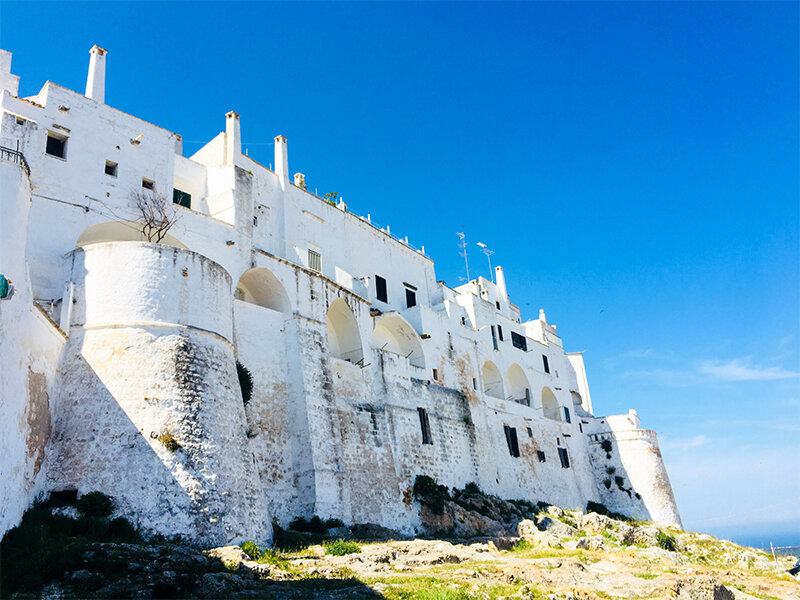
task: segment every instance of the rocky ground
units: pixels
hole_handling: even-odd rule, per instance
[[[279,531],[279,541],[296,549],[260,553],[258,547],[229,546],[207,550],[161,539],[143,540],[117,522],[108,529],[95,515],[90,536],[77,529],[81,516],[63,508],[41,507],[38,517],[27,519],[34,537],[15,534],[3,540],[1,597],[88,598],[168,598],[381,599],[463,600],[468,599],[559,599],[664,598],[683,600],[773,599],[800,600],[800,580],[788,573],[797,559],[790,557],[777,558],[706,535],[613,518],[605,515],[522,505],[514,512],[498,498],[486,497],[469,501],[484,504],[481,513],[453,499],[422,499],[422,516],[429,529],[450,525],[450,535],[491,531],[489,535],[443,539],[385,539],[393,534],[378,527],[332,528],[327,532],[335,537],[374,538],[342,544],[315,534]],[[38,539],[59,548],[31,548],[24,557],[21,544]]]

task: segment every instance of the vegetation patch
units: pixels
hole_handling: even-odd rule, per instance
[[[252,398],[253,386],[253,381],[252,374],[248,368],[238,361],[236,361],[237,374],[242,395],[243,405],[247,406]]]
[[[244,553],[252,560],[257,561],[263,557],[263,553],[257,544],[251,540],[247,540],[240,545],[240,547]]]
[[[444,502],[451,499],[447,486],[439,485],[432,477],[425,475],[417,475],[413,485],[412,492],[414,499],[427,506],[436,514],[442,514],[444,510]]]
[[[112,499],[108,496],[98,491],[94,491],[83,495],[75,501],[75,507],[82,515],[92,517],[106,517],[112,514],[114,509],[114,504]]]
[[[656,536],[656,541],[659,547],[665,550],[672,551],[676,551],[677,549],[676,538],[673,536],[663,532],[664,531],[659,530]]]
[[[315,515],[311,519],[307,520],[302,517],[295,518],[289,525],[290,530],[308,533],[326,534],[328,530],[332,528],[343,527],[344,523],[339,519],[331,518],[324,520]]]
[[[362,548],[355,542],[341,539],[327,542],[323,544],[325,550],[326,555],[341,556],[349,554],[360,553]]]
[[[166,430],[157,438],[159,442],[161,442],[168,451],[174,452],[181,448],[182,446],[171,432],[170,430]]]
[[[610,511],[604,504],[595,502],[591,500],[587,502],[586,512],[594,512],[616,520],[630,522],[635,522],[635,519],[614,511]]]

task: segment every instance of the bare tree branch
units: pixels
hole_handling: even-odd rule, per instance
[[[150,242],[160,243],[166,237],[168,230],[178,221],[178,215],[170,199],[154,190],[142,189],[132,191],[131,196],[137,211],[140,230],[145,238]]]

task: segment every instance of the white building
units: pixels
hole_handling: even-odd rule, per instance
[[[269,540],[272,518],[284,524],[296,516],[338,517],[347,523],[371,522],[411,532],[420,523],[409,489],[419,473],[452,487],[473,481],[488,492],[580,509],[591,499],[630,515],[679,525],[680,520],[654,432],[642,429],[636,414],[594,417],[582,355],[566,353],[554,327],[544,317],[525,322],[508,295],[502,267],[496,267],[496,283],[480,278],[454,289],[437,280],[432,259],[347,209],[343,202],[335,206],[306,191],[302,175],[290,176],[286,138],[276,136],[274,172],[241,153],[239,114],[227,113],[224,130],[191,157],[183,156],[180,136],[104,104],[105,49],[93,47],[85,95],[48,82],[36,96],[20,99],[9,53],[0,51],[0,188],[0,269],[17,285],[16,297],[0,303],[0,454],[0,533],[15,525],[36,494],[54,490],[102,491],[115,497],[123,513],[164,534],[180,533],[213,544],[240,537]],[[161,244],[144,241],[131,195],[143,189],[173,197],[179,219]],[[244,407],[235,366],[237,359],[253,373],[253,399]],[[181,447],[171,452],[159,438],[169,431]]]

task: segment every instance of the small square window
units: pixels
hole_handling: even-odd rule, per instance
[[[538,461],[543,463],[546,462],[546,456],[544,452],[542,451],[537,451],[537,459]]]
[[[106,160],[105,165],[105,174],[113,177],[117,177],[117,172],[118,164],[114,162]]]
[[[177,189],[173,189],[173,203],[182,206],[186,208],[191,208],[191,194]]]
[[[46,154],[56,157],[64,159],[66,158],[66,148],[67,138],[53,133],[47,133]]]
[[[410,289],[406,288],[405,292],[406,294],[407,307],[410,308],[417,304],[416,297],[416,292]]]
[[[321,254],[313,250],[309,249],[308,252],[308,267],[309,269],[318,273],[321,273]]]
[[[16,118],[16,124],[19,125],[24,125],[26,122],[27,121],[23,118],[18,116]]]
[[[438,381],[439,377],[438,369],[432,369],[432,377],[434,381]]]
[[[497,310],[500,310],[501,308],[500,302],[498,301],[495,302]]]
[[[142,188],[149,190],[155,190],[155,182],[146,178],[142,178]]]
[[[386,303],[388,302],[387,285],[386,279],[376,274],[375,279],[376,298],[380,301]]]

